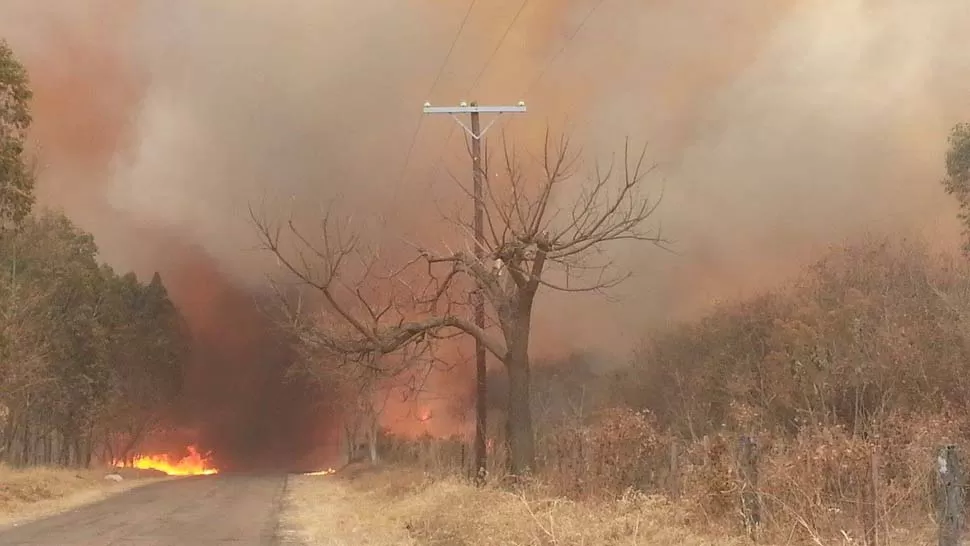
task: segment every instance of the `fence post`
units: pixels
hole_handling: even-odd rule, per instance
[[[949,445],[942,448],[937,458],[938,483],[940,499],[939,508],[939,546],[959,546],[961,542],[961,534],[963,523],[963,511],[964,507],[962,470],[959,464],[956,446]]]
[[[470,473],[468,468],[466,466],[466,444],[463,440],[460,445],[460,471],[467,479]]]
[[[872,446],[870,456],[868,467],[868,478],[867,482],[864,486],[863,514],[864,534],[864,540],[865,546],[878,546],[878,525],[879,519],[878,515],[879,505],[879,484],[880,480],[879,467],[880,463],[876,446]]]
[[[756,442],[752,437],[744,435],[740,437],[739,462],[741,482],[741,496],[742,512],[745,526],[751,538],[756,540],[756,532],[761,520],[761,510],[758,493],[758,451]]]
[[[669,448],[669,459],[667,487],[669,496],[673,500],[679,499],[681,492],[679,453],[679,446],[676,438],[671,438]]]

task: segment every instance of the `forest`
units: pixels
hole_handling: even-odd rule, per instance
[[[39,465],[87,466],[126,460],[134,455],[142,440],[160,428],[181,393],[184,360],[189,344],[189,332],[158,274],[145,281],[131,273],[120,273],[100,261],[94,239],[60,212],[35,207],[34,187],[36,166],[26,143],[31,122],[29,77],[6,43],[0,43],[0,268],[0,461],[14,466]]]

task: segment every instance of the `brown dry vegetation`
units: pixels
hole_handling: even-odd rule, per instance
[[[757,494],[762,506],[761,541],[780,544],[861,544],[873,486],[877,489],[875,511],[881,544],[917,544],[934,542],[935,493],[934,460],[940,446],[954,444],[970,454],[970,414],[968,410],[970,345],[970,272],[963,263],[931,254],[919,243],[869,240],[833,250],[784,290],[721,306],[703,320],[674,326],[646,340],[625,369],[584,381],[585,407],[574,412],[539,412],[546,420],[537,424],[538,469],[535,482],[516,492],[500,490],[504,451],[494,448],[491,467],[493,488],[477,491],[456,477],[467,473],[470,456],[460,440],[384,438],[384,460],[405,462],[425,473],[405,488],[387,474],[336,482],[298,481],[294,495],[314,495],[316,482],[349,501],[343,518],[355,518],[353,504],[381,507],[367,510],[376,521],[355,520],[361,528],[410,524],[412,544],[516,544],[633,543],[638,520],[641,544],[704,543],[702,536],[743,537],[738,448],[740,436],[751,435],[759,446]],[[554,389],[537,374],[536,400]],[[502,446],[501,434],[493,434],[494,445]],[[583,407],[575,400],[560,407]],[[559,388],[559,396],[575,396]]]
[[[105,481],[106,471],[39,466],[21,469],[0,465],[0,525],[8,525],[49,515],[103,499],[109,495],[115,494],[164,478],[153,472],[128,469],[117,469],[126,480],[122,482]]]
[[[454,477],[442,477],[400,467],[359,471],[333,476],[304,476],[291,478],[288,499],[289,509],[283,525],[307,544],[354,545],[549,545],[572,544],[601,545],[625,544],[662,545],[741,545],[743,539],[706,537],[689,529],[682,512],[661,497],[632,493],[616,500],[578,502],[550,495],[536,485],[518,493],[491,486],[481,489],[464,480]]]
[[[574,500],[555,495],[539,482],[513,492],[493,485],[476,488],[470,480],[421,472],[412,468],[392,467],[360,467],[330,476],[298,476],[290,479],[282,525],[288,538],[310,545],[437,545],[446,546],[509,545],[638,545],[731,546],[750,544],[749,540],[722,523],[698,520],[690,501],[673,502],[661,495],[648,495],[631,489],[613,499]],[[925,528],[919,531],[894,530],[886,543],[914,545],[935,544],[933,533]],[[822,544],[861,544],[858,537],[847,533],[832,541],[819,538]],[[762,540],[763,545],[798,543],[797,537],[779,536]]]

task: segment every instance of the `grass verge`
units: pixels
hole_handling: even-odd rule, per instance
[[[19,524],[58,513],[101,500],[106,497],[129,489],[165,478],[159,473],[126,469],[109,469],[91,470],[48,467],[12,468],[0,464],[0,527]],[[120,473],[125,479],[121,482],[108,481],[103,478],[110,473]]]
[[[527,545],[555,546],[569,544],[599,545],[710,546],[734,546],[748,543],[744,538],[699,534],[682,510],[659,497],[628,495],[615,502],[577,502],[543,495],[538,489],[515,493],[492,487],[480,489],[455,478],[434,478],[419,472],[398,468],[355,467],[330,476],[295,476],[290,479],[283,525],[305,544],[326,545]]]

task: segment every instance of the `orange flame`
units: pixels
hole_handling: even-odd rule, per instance
[[[129,467],[138,469],[160,471],[170,476],[193,476],[218,474],[218,469],[209,467],[208,457],[201,455],[194,446],[188,446],[189,455],[175,462],[170,457],[163,455],[142,456],[135,459]],[[128,467],[128,464],[115,462],[114,467]]]
[[[329,469],[312,472],[304,473],[305,476],[321,476],[333,474],[336,472],[333,468],[327,468]]]

